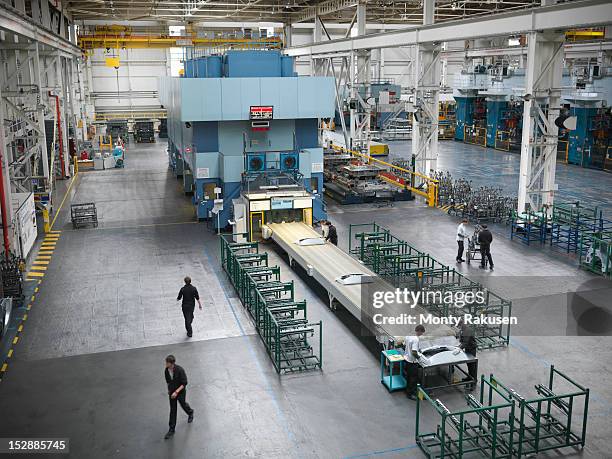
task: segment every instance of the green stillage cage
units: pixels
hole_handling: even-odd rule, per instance
[[[465,396],[466,407],[452,411],[439,399],[435,399],[422,388],[418,387],[417,398],[415,436],[417,444],[429,459],[491,458],[495,459],[532,457],[549,450],[557,451],[567,448],[583,448],[585,444],[588,414],[589,390],[551,366],[547,384],[534,385],[536,396],[527,399],[492,375],[487,379],[481,375],[479,399],[470,394]]]
[[[268,266],[268,253],[260,253],[258,242],[233,242],[235,235],[220,235],[221,245],[221,262],[243,305],[253,320],[254,324],[278,373],[296,372],[322,368],[322,322],[312,323],[308,322],[306,301],[294,299],[294,281],[286,282],[281,280],[280,270],[279,266]],[[316,348],[312,343],[318,341]]]
[[[492,292],[480,284],[471,280],[454,269],[441,263],[428,254],[421,251],[395,236],[387,229],[375,223],[353,224],[349,226],[349,253],[364,263],[369,268],[395,287],[421,290],[429,293],[427,302],[420,305],[434,316],[443,317],[451,315],[453,308],[456,312],[456,304],[449,304],[443,300],[449,293],[466,295],[480,292],[483,296],[484,301],[480,303],[474,302],[462,306],[461,312],[475,316],[486,316],[487,320],[473,328],[479,350],[507,346],[510,336],[510,323],[512,303]]]

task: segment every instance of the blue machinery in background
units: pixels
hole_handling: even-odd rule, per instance
[[[161,78],[160,96],[168,114],[169,165],[178,177],[182,177],[184,193],[191,194],[198,218],[212,221],[215,228],[223,228],[231,224],[236,225],[234,233],[248,233],[252,236],[266,221],[272,220],[312,222],[326,217],[322,198],[323,184],[323,149],[319,146],[318,119],[334,116],[334,80],[329,77],[297,77],[294,71],[294,59],[275,50],[228,51],[222,55],[204,56],[186,60],[184,78]]]

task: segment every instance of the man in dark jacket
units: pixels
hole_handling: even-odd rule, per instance
[[[184,316],[186,329],[188,337],[192,337],[192,324],[194,316],[195,302],[197,300],[200,311],[202,307],[197,289],[191,284],[191,278],[187,275],[184,279],[185,285],[180,290],[177,297],[177,301],[182,300],[182,311]]]
[[[337,246],[338,242],[338,237],[336,227],[329,221],[327,221],[328,229],[328,233],[325,241],[329,241],[333,244]]]
[[[170,405],[169,430],[164,438],[169,439],[174,435],[175,431],[177,412],[177,401],[188,415],[188,423],[193,422],[194,411],[186,401],[186,393],[187,377],[183,368],[175,363],[176,359],[173,355],[168,355],[165,360],[166,366],[164,374],[168,389]]]
[[[482,229],[478,234],[478,242],[480,246],[481,258],[481,263],[480,268],[483,269],[485,268],[485,259],[488,259],[489,265],[491,270],[493,270],[494,266],[490,251],[490,246],[492,242],[493,238],[492,233],[488,230],[487,225],[482,225]]]
[[[466,324],[463,318],[461,318],[458,325],[459,329],[459,347],[465,352],[474,356],[475,358],[477,351],[477,343],[474,334],[474,330],[470,325]],[[478,377],[477,372],[477,362],[467,363],[469,377],[464,378],[463,381],[466,382],[471,380],[476,381]],[[472,390],[475,386],[475,382],[466,388]]]

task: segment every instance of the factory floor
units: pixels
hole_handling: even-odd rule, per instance
[[[330,312],[320,291],[310,288],[272,244],[266,246],[274,263],[281,266],[283,278],[296,280],[297,297],[307,299],[311,321],[324,320],[323,371],[278,377],[219,263],[219,242],[205,223],[196,223],[190,199],[181,192],[180,183],[168,169],[164,142],[148,145],[130,145],[124,170],[81,172],[53,227],[60,235],[0,387],[0,431],[3,437],[70,437],[71,457],[164,458],[253,457],[274,458],[423,457],[414,442],[416,404],[401,393],[390,394],[381,386],[379,362],[350,330],[343,310]],[[533,384],[546,382],[550,363],[591,389],[587,444],[584,452],[562,451],[565,457],[606,457],[609,453],[609,418],[612,414],[612,340],[609,328],[605,337],[565,336],[570,315],[565,301],[567,292],[588,288],[599,279],[577,269],[572,259],[507,240],[503,227],[494,229],[495,272],[480,272],[474,265],[457,267],[471,277],[478,277],[502,296],[512,299],[521,321],[508,348],[479,352],[481,374],[492,374],[527,397],[534,396]],[[417,201],[382,209],[371,206],[329,206],[330,219],[337,224],[341,246],[346,248],[348,224],[376,221],[445,263],[454,263],[456,220]],[[163,441],[167,426],[168,404],[163,377],[163,358],[172,352],[189,375],[188,400],[196,414],[191,425],[180,410],[174,439]],[[204,311],[196,311],[193,338],[186,337],[176,296],[184,275],[191,276],[203,299]],[[69,203],[96,201],[100,223],[97,229],[72,230],[69,220]],[[436,393],[451,408],[465,405],[460,391]],[[483,152],[463,150],[463,157],[475,166]],[[430,409],[424,411],[425,423],[430,425],[435,419]]]

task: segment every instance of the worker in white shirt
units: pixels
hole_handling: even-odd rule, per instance
[[[460,263],[464,262],[463,258],[464,246],[464,241],[467,236],[467,230],[466,226],[468,222],[468,220],[464,218],[457,228],[457,234],[456,238],[458,246],[458,250],[456,260],[459,264]]]
[[[326,239],[329,233],[329,223],[326,221],[328,220],[322,220],[321,223],[321,229],[323,238]]]
[[[405,351],[404,358],[406,362],[405,367],[407,383],[407,397],[413,400],[416,400],[416,392],[418,381],[418,374],[419,366],[418,361],[420,352],[419,341],[419,337],[425,333],[425,329],[423,325],[417,325],[415,328],[415,336],[405,336]]]

